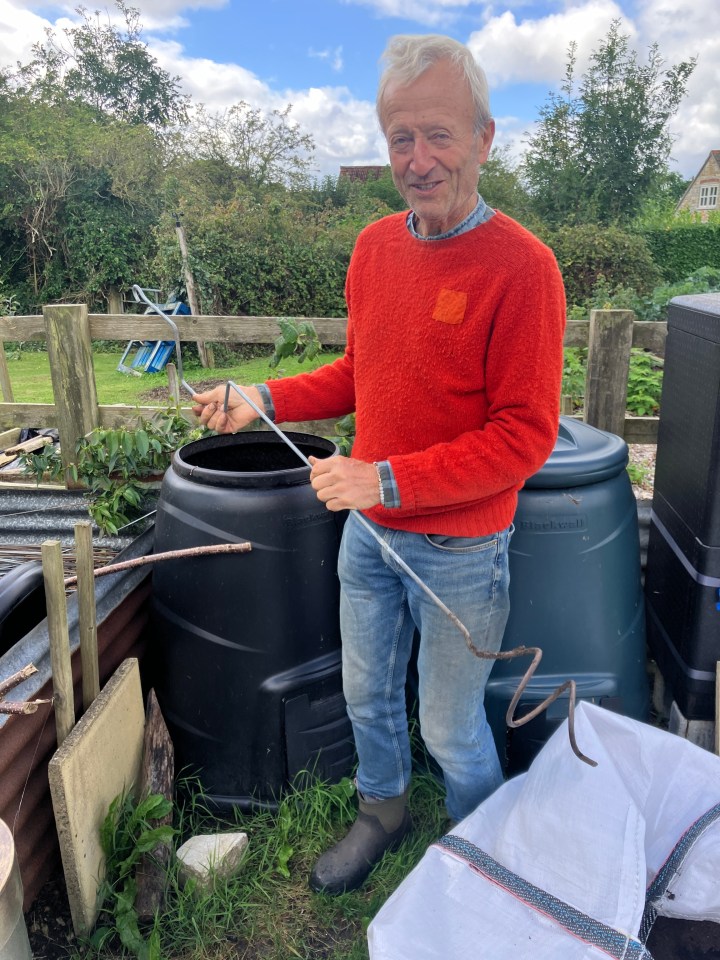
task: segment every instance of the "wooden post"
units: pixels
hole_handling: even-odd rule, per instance
[[[112,287],[108,289],[107,300],[107,312],[112,315],[116,315],[124,313],[123,304],[123,300],[121,292],[117,287]]]
[[[590,319],[584,421],[600,429],[623,436],[626,411],[630,352],[632,341],[634,313],[628,310],[591,310]]]
[[[74,528],[75,537],[78,609],[78,621],[82,670],[83,707],[86,711],[99,694],[99,670],[97,636],[94,564],[92,542],[92,528],[89,522],[85,521],[76,524]]]
[[[99,425],[100,419],[95,381],[87,306],[62,304],[43,307],[49,360],[63,464],[68,488],[81,486],[72,480],[69,469],[74,461],[76,442]]]
[[[65,589],[61,545],[56,539],[43,542],[41,552],[44,578],[53,685],[53,698],[58,745],[59,747],[72,729],[75,721],[74,706],[74,698]]]
[[[180,220],[180,214],[175,214],[175,226],[179,245],[189,304],[192,314],[197,316],[201,313],[193,275],[189,265],[188,250],[183,226]],[[203,341],[197,341],[197,347],[202,367],[214,367],[214,356],[211,348]]]
[[[13,393],[9,375],[9,370],[3,342],[0,340],[0,390],[4,402],[9,403],[14,402]]]

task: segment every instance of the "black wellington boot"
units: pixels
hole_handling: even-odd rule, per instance
[[[359,810],[357,818],[347,835],[319,858],[310,875],[310,887],[315,891],[335,895],[359,888],[386,851],[395,851],[411,829],[411,821],[407,806],[407,792],[401,796],[385,800],[369,802],[359,796]]]

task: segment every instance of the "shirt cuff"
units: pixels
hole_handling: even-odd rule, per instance
[[[399,508],[401,504],[399,491],[392,467],[388,460],[376,463],[379,478],[383,494],[383,506],[388,509]]]
[[[260,394],[266,414],[270,420],[275,421],[276,413],[270,389],[263,383],[254,385]]]

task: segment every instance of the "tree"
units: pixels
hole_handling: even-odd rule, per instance
[[[98,124],[94,109],[75,103],[52,105],[15,93],[0,112],[0,239],[6,283],[26,313],[47,302],[72,294],[95,302],[115,286],[129,286],[142,270],[153,245],[151,229],[159,214],[162,153],[158,139],[149,128],[116,122]]]
[[[75,8],[82,21],[78,26],[63,29],[64,41],[50,28],[46,30],[46,42],[33,45],[33,59],[10,78],[18,90],[49,103],[58,103],[64,100],[89,105],[100,115],[132,124],[145,124],[157,129],[186,120],[188,98],[179,92],[178,80],[161,68],[142,40],[138,10],[127,5],[124,0],[115,0],[115,5],[125,19],[124,33],[109,20],[103,24],[98,13],[92,18],[84,7]]]
[[[311,135],[304,133],[298,125],[290,120],[291,106],[265,113],[242,100],[225,111],[209,112],[202,103],[196,110],[185,132],[185,164],[193,164],[193,178],[199,177],[209,196],[218,192],[221,198],[230,200],[237,184],[263,189],[276,185],[299,187],[306,184],[314,150],[314,142]]]
[[[578,85],[575,80],[576,43],[570,45],[565,79],[559,92],[550,94],[548,103],[541,108],[538,130],[529,140],[523,171],[537,214],[549,223],[616,222],[632,218],[666,172],[672,141],[668,126],[686,93],[686,85],[696,65],[695,57],[666,68],[656,43],[650,47],[646,64],[639,63],[637,53],[629,48],[629,37],[620,33],[620,22],[616,20],[590,61],[590,65]]]

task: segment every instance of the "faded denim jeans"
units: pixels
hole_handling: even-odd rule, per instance
[[[426,747],[443,771],[448,816],[460,821],[503,782],[502,771],[484,707],[484,690],[494,661],[479,659],[469,650],[462,632],[359,522],[351,513],[344,527],[338,568],[341,584],[340,616],[343,652],[343,686],[359,759],[357,787],[368,798],[386,799],[403,794],[411,777],[411,755],[405,697],[406,674],[416,627],[420,635],[418,659],[420,731]],[[386,543],[462,622],[476,647],[493,653],[499,650],[509,611],[508,543],[512,527],[491,536],[472,538],[445,537],[392,530],[369,522]]]

